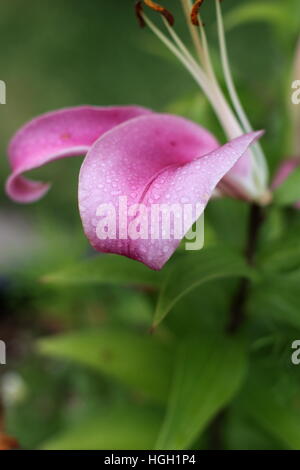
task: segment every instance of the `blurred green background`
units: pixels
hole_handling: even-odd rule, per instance
[[[162,411],[155,403],[145,407],[145,397],[114,380],[118,374],[80,365],[80,361],[47,359],[36,351],[36,339],[65,332],[106,327],[120,331],[132,329],[147,341],[157,295],[150,289],[92,283],[52,285],[41,281],[44,276],[92,256],[92,250],[84,237],[77,207],[77,181],[81,158],[57,162],[35,173],[35,177],[53,181],[53,188],[43,200],[29,206],[20,206],[8,200],[3,189],[9,169],[5,150],[10,138],[23,123],[41,113],[58,108],[83,104],[105,105],[137,104],[158,110],[178,113],[194,119],[209,128],[224,140],[222,132],[203,96],[189,76],[149,31],[140,29],[135,18],[132,0],[107,1],[55,0],[16,0],[0,4],[0,79],[7,83],[7,104],[0,106],[0,264],[0,338],[8,343],[8,366],[1,366],[1,392],[7,432],[17,437],[24,448],[83,448],[126,448],[151,446]],[[265,128],[268,136],[262,141],[272,172],[288,151],[288,125],[287,106],[291,66],[297,34],[293,28],[296,2],[287,2],[286,16],[273,19],[272,15],[246,19],[240,26],[231,24],[228,41],[233,71],[241,97],[256,129]],[[190,330],[220,330],[225,321],[228,293],[233,291],[236,282],[227,280],[197,289],[197,297],[191,296],[157,333],[168,346],[174,336],[189,334]],[[256,426],[254,418],[245,418],[238,400],[224,426],[221,444],[214,441],[209,431],[194,441],[196,447],[249,448],[282,448],[300,445],[298,439],[285,440],[262,421]],[[285,345],[300,325],[293,312],[285,330],[281,325],[282,312],[251,327],[249,335],[269,344],[275,359],[284,363],[278,387],[292,395],[298,384],[284,358]],[[207,234],[209,244],[219,240],[235,247],[243,247],[247,207],[242,202],[216,201],[209,207],[208,218],[213,234]],[[217,51],[216,25],[212,2],[206,4],[203,13],[217,69],[220,73]],[[283,2],[253,2],[246,0],[225,0],[224,7],[226,15],[242,5],[263,3],[279,5]],[[189,42],[180,14],[179,1],[164,1],[175,13],[177,28]],[[255,359],[261,364],[260,373],[269,368],[272,385],[275,372],[262,356]],[[272,213],[272,231],[280,224],[280,215]],[[125,426],[131,420],[143,430],[137,433]],[[141,411],[124,407],[128,400],[132,404],[141,406]],[[260,299],[261,311],[270,309],[265,299]],[[252,309],[258,311],[255,299],[263,293],[255,292]],[[103,359],[110,360],[110,351],[103,348]],[[201,300],[201,309],[207,314],[200,316],[196,298]],[[88,346],[81,354],[90,355]]]

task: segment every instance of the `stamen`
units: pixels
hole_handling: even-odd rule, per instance
[[[156,3],[151,0],[139,0],[136,4],[136,12],[141,26],[147,25],[152,31],[179,60],[189,72],[207,97],[213,108],[228,138],[232,139],[239,136],[244,133],[245,129],[251,127],[246,115],[237,96],[230,70],[225,39],[225,35],[220,6],[221,0],[216,0],[219,37],[221,49],[222,63],[229,92],[234,105],[235,114],[229,105],[217,80],[213,67],[210,55],[206,34],[201,19],[199,9],[205,0],[196,0],[193,5],[192,0],[181,0],[184,11],[186,15],[191,35],[201,62],[198,63],[171,26],[174,24],[174,18],[165,8]],[[257,197],[258,189],[259,185],[263,191],[266,185],[262,184],[267,180],[267,172],[264,166],[264,155],[260,146],[257,144],[248,152],[254,156],[253,180],[247,182],[247,190],[253,197]],[[144,4],[156,11],[162,14],[164,23],[171,37],[166,36],[145,14],[143,8]],[[191,20],[192,17],[191,12],[195,15],[193,22]],[[200,26],[199,30],[192,25]],[[258,181],[254,185],[254,179]],[[197,23],[194,21],[197,16]]]
[[[193,42],[200,62],[202,65],[205,61],[204,53],[200,38],[198,34],[198,32],[196,28],[194,28],[190,20],[190,13],[192,6],[191,0],[181,0],[182,7],[185,15],[186,17],[187,23],[190,33]]]
[[[170,25],[171,26],[173,26],[175,21],[174,18],[174,17],[166,8],[151,0],[143,0],[145,4],[146,5],[153,10],[163,15]]]
[[[168,39],[150,20],[144,13],[143,18],[146,24],[153,32],[169,49],[176,56],[189,72],[202,89],[209,100],[225,131],[229,138],[235,138],[243,133],[236,119],[223,96],[218,89],[211,87],[207,79],[200,66],[196,64],[194,60],[191,62],[182,49],[181,46],[179,50],[173,42]],[[173,30],[169,27],[172,32]]]
[[[196,0],[192,8],[191,15],[191,20],[193,25],[198,26],[200,25],[199,22],[198,16],[199,12],[199,10],[204,1],[205,0]]]
[[[135,7],[136,16],[138,20],[140,27],[142,28],[146,26],[146,24],[145,22],[142,14],[143,12],[142,0],[140,0],[136,2]]]
[[[219,40],[221,55],[222,65],[224,72],[225,80],[232,104],[236,113],[245,132],[252,132],[253,129],[250,123],[239,98],[233,79],[229,62],[228,54],[225,36],[225,31],[221,9],[220,0],[215,0],[216,9]],[[268,170],[266,163],[266,159],[260,144],[259,143],[255,143],[252,148],[254,156],[254,162],[258,168],[262,186],[267,186]]]

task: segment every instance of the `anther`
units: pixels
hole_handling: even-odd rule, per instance
[[[138,20],[139,24],[142,28],[146,25],[142,14],[143,12],[143,7],[142,3],[144,3],[140,0],[136,2],[135,7],[136,16]]]
[[[174,17],[166,8],[155,2],[151,0],[143,0],[143,2],[139,0],[136,4],[136,14],[138,19],[141,26],[145,26],[145,22],[142,15],[143,11],[142,4],[143,3],[151,9],[159,13],[167,20],[171,27],[172,26],[174,25]]]
[[[199,10],[204,1],[205,0],[196,0],[192,8],[191,15],[191,20],[194,26],[199,26],[199,21],[198,16]]]

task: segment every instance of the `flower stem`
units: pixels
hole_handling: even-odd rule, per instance
[[[245,309],[248,298],[250,287],[250,281],[244,277],[240,282],[237,290],[233,298],[231,306],[229,323],[227,326],[226,331],[230,334],[235,334],[240,328],[244,322],[246,317]],[[260,230],[265,219],[263,209],[257,203],[253,203],[250,208],[248,232],[248,237],[245,249],[245,257],[250,267],[254,266],[257,246],[258,243]]]

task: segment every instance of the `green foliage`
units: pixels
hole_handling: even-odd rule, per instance
[[[121,450],[132,450],[133,448],[137,450],[149,450],[153,448],[161,420],[161,415],[154,409],[148,409],[127,404],[113,406],[113,408],[86,418],[76,425],[51,439],[43,444],[42,449],[47,450],[75,450],[79,449],[86,450],[102,449]]]
[[[300,240],[298,234],[292,232],[290,233],[285,233],[278,239],[262,247],[257,260],[262,269],[266,270],[269,275],[275,275],[279,273],[287,274],[287,273],[297,269],[300,267]]]
[[[274,199],[276,204],[283,206],[287,206],[300,201],[300,168],[298,168],[293,171],[283,183],[275,190],[274,195]]]
[[[272,24],[279,28],[284,28],[289,20],[290,16],[285,5],[278,3],[267,1],[256,1],[244,4],[243,4],[233,9],[227,14],[225,19],[228,30],[237,26],[241,26],[245,23],[256,21],[261,21]]]
[[[296,0],[287,0],[283,3],[279,1],[264,0],[266,1],[257,1],[247,2],[234,8],[226,15],[225,20],[228,30],[252,22],[263,22],[274,27],[275,32],[279,35],[279,39],[285,41],[292,42],[299,32],[300,22],[300,11],[299,2]],[[287,25],[289,25],[288,32],[287,29]],[[291,16],[291,10],[293,13]]]
[[[300,448],[300,411],[282,402],[269,391],[256,384],[249,387],[243,396],[243,409],[246,414],[266,431],[282,442],[288,449],[299,450]]]
[[[215,246],[202,251],[186,255],[173,264],[171,271],[166,278],[161,290],[154,318],[154,326],[156,327],[165,317],[176,303],[185,295],[193,289],[204,283],[217,279],[232,277],[253,277],[253,273],[243,258],[226,247]]]
[[[209,422],[225,405],[229,403],[237,392],[242,383],[246,371],[245,349],[240,341],[212,335],[208,337],[200,334],[197,339],[190,338],[179,347],[166,415],[156,446],[157,449],[185,449],[190,447]]]
[[[115,255],[100,255],[89,259],[56,273],[50,274],[43,276],[42,282],[59,285],[94,284],[108,284],[127,285],[158,286],[162,277],[162,273],[152,271],[144,265],[133,260]]]
[[[172,350],[170,346],[146,334],[140,334],[128,331],[109,328],[96,330],[82,331],[52,338],[40,340],[37,347],[40,352],[49,356],[72,360],[101,372],[125,384],[134,391],[159,402],[164,401],[168,393],[172,363]]]
[[[280,325],[282,324],[291,326],[300,330],[300,310],[299,285],[299,276],[297,284],[296,282],[291,283],[285,276],[280,278],[267,281],[253,288],[251,296],[248,303],[248,313],[255,318],[258,318],[262,321],[272,321]]]
[[[248,267],[244,254],[248,232],[249,204],[228,198],[211,200],[205,212],[206,226],[205,248],[199,253],[179,250],[161,272],[154,272],[137,262],[122,257],[94,254],[83,235],[77,207],[77,177],[82,159],[67,159],[37,171],[35,178],[54,182],[53,188],[42,202],[28,207],[14,205],[1,194],[1,235],[8,234],[0,248],[0,333],[9,343],[9,363],[0,370],[0,398],[5,410],[5,425],[8,433],[17,437],[24,449],[164,449],[213,448],[214,424],[218,422],[221,448],[230,449],[300,449],[299,367],[291,364],[291,343],[300,337],[300,216],[292,206],[300,197],[300,171],[296,171],[276,190],[273,204],[265,209],[265,220],[260,232],[253,269]],[[117,16],[114,2],[84,2],[77,0],[34,2],[15,1],[1,4],[0,26],[2,78],[9,84],[9,101],[2,107],[0,179],[3,186],[8,170],[5,148],[9,138],[24,121],[53,108],[88,103],[101,105],[138,103],[156,110],[177,113],[208,127],[223,143],[224,135],[207,101],[177,63],[165,60],[169,55],[147,31],[141,33],[132,14],[132,1],[119,2]],[[240,1],[224,1],[230,59],[240,97],[255,129],[267,129],[262,142],[272,172],[289,152],[291,138],[286,108],[289,102],[290,73],[300,19],[299,0]],[[242,277],[249,281],[244,321],[239,335],[230,337],[226,331],[233,299]],[[212,1],[202,7],[214,63],[219,49],[213,33],[214,20]],[[176,23],[181,30],[180,16],[176,14]],[[152,320],[156,328],[150,331]]]
[[[272,436],[262,429],[246,415],[243,415],[240,410],[233,410],[226,423],[226,430],[225,443],[224,447],[227,449],[238,450],[279,450],[283,448],[283,443],[275,439]]]
[[[251,293],[248,303],[248,313],[255,318],[260,318],[261,321],[275,322],[276,325],[281,324],[288,325],[295,328],[300,329],[300,298],[299,294],[300,264],[300,243],[299,232],[292,220],[294,218],[284,217],[282,213],[279,218],[280,220],[280,228],[278,231],[278,217],[275,222],[277,228],[274,233],[274,225],[270,224],[265,226],[265,229],[269,228],[269,236],[267,236],[266,229],[263,235],[261,244],[256,261],[259,268],[262,274],[261,282],[253,285]]]

